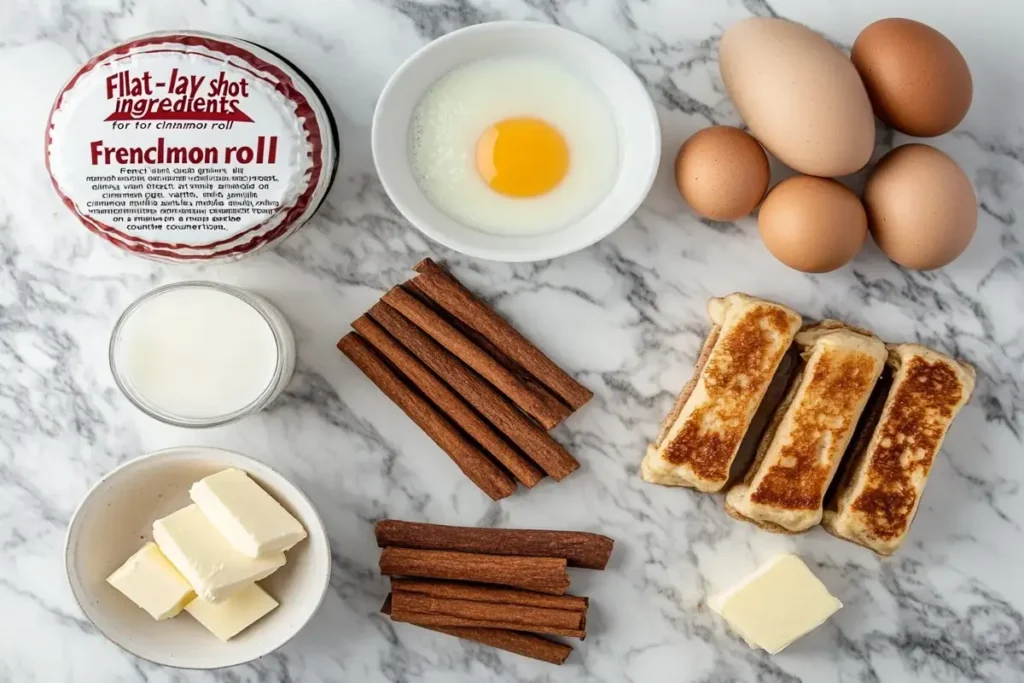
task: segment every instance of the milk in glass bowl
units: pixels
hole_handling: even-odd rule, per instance
[[[185,427],[209,427],[231,422],[263,409],[279,396],[293,374],[296,348],[291,330],[281,312],[266,300],[242,289],[211,282],[183,282],[160,287],[139,298],[125,310],[112,332],[109,354],[113,378],[126,397],[143,412],[165,423]]]

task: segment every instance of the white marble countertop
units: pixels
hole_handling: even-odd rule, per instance
[[[1024,6],[1007,2],[856,2],[620,0],[184,0],[157,2],[6,0],[0,19],[0,412],[0,681],[584,681],[657,683],[663,681],[1007,681],[1024,679],[1024,452],[1024,251],[1016,221],[1024,206]],[[869,245],[851,265],[828,275],[806,276],[775,263],[761,244],[752,221],[710,225],[694,218],[675,194],[668,165],[682,139],[707,124],[740,122],[721,87],[714,56],[722,28],[750,14],[777,14],[806,23],[847,47],[865,24],[882,16],[907,15],[928,22],[953,38],[974,70],[975,104],[959,129],[935,141],[963,166],[976,185],[982,215],[979,231],[967,253],[950,267],[929,274],[900,270]],[[738,289],[787,302],[809,317],[834,316],[870,327],[889,340],[920,340],[967,359],[978,367],[978,390],[949,435],[906,547],[887,561],[817,530],[799,537],[777,537],[729,519],[717,498],[643,484],[636,473],[645,446],[687,375],[706,327],[705,300]],[[550,20],[592,36],[625,58],[644,79],[660,110],[666,157],[653,193],[633,220],[594,248],[552,262],[513,266],[466,259],[430,244],[398,216],[375,177],[369,152],[369,124],[375,100],[389,74],[418,46],[459,26],[499,18]],[[82,61],[118,40],[153,30],[180,27],[228,34],[264,44],[297,63],[322,88],[340,122],[343,152],[339,177],[319,217],[276,251],[229,266],[162,266],[122,254],[84,231],[57,201],[42,164],[42,126],[53,95]],[[296,481],[315,501],[330,531],[335,561],[328,599],[305,631],[282,650],[248,666],[217,672],[176,672],[133,658],[105,640],[78,611],[65,580],[61,553],[66,523],[87,488],[115,465],[151,450],[185,444],[224,446],[263,459]],[[583,464],[569,480],[492,504],[446,458],[333,347],[352,320],[428,253],[440,257],[597,394],[593,402],[556,431]],[[377,573],[372,521],[384,516],[449,523],[591,529],[618,539],[608,572],[575,572],[575,583],[594,600],[591,634],[564,667],[556,668],[383,620],[376,614],[387,587]],[[116,390],[105,360],[110,327],[128,302],[159,283],[199,277],[238,284],[266,294],[290,317],[298,337],[299,365],[295,380],[271,410],[232,426],[202,432],[164,427],[134,410]],[[705,606],[705,598],[779,551],[797,551],[846,606],[828,624],[775,658],[749,649]]]

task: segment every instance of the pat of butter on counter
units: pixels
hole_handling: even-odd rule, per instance
[[[156,620],[168,619],[177,615],[195,596],[192,587],[163,554],[155,543],[148,542],[107,578],[107,582],[151,615]]]
[[[289,549],[307,536],[306,532],[300,523],[277,501],[241,470],[232,468],[222,471],[196,482],[190,489],[190,497],[215,527],[237,551],[251,558],[282,552]]]
[[[785,553],[774,558],[737,586],[710,599],[708,605],[724,618],[735,631],[752,647],[759,647],[772,654],[776,654],[795,641],[824,623],[828,618],[843,606],[807,567],[799,557]]]
[[[193,504],[153,523],[153,537],[162,552],[193,587],[198,596],[213,602],[225,600],[233,593],[246,585],[265,578],[285,564],[285,555],[280,552],[271,553],[258,558],[250,558],[234,549],[197,505]]]
[[[202,598],[196,598],[185,607],[186,611],[222,641],[227,641],[248,627],[278,606],[278,602],[258,585],[254,583],[242,588],[220,603],[211,602]]]

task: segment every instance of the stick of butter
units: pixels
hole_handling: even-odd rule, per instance
[[[153,538],[163,553],[192,586],[200,597],[213,602],[222,601],[247,584],[263,579],[285,564],[285,556],[282,552],[272,553],[258,558],[250,558],[235,550],[196,505],[191,505],[153,523]]]
[[[300,523],[279,503],[256,483],[243,471],[232,468],[207,477],[194,484],[190,490],[190,497],[220,532],[238,552],[250,557],[257,557],[287,550],[306,537],[306,532]]]
[[[267,614],[278,606],[278,602],[258,585],[254,583],[241,588],[221,603],[214,603],[202,598],[197,598],[188,604],[185,610],[222,641],[227,641]]]
[[[155,543],[148,542],[107,578],[107,582],[151,615],[156,620],[168,619],[177,615],[195,596],[192,587],[163,554]]]
[[[737,633],[752,647],[759,647],[772,654],[776,654],[795,641],[821,625],[843,605],[829,591],[796,555],[784,554],[774,558],[737,586],[710,599],[708,605],[724,618]]]

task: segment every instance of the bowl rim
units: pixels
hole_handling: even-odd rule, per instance
[[[229,449],[207,446],[178,446],[153,451],[131,459],[115,467],[93,484],[79,502],[69,520],[64,543],[64,566],[67,583],[80,612],[105,639],[127,653],[153,664],[181,670],[216,670],[245,664],[262,658],[281,648],[297,636],[313,618],[324,602],[332,573],[330,540],[319,512],[305,493],[277,470],[263,462]],[[202,452],[213,455],[213,459],[224,458],[223,462],[230,463],[248,472],[250,467],[258,474],[269,473],[279,478],[293,488],[298,497],[309,507],[316,525],[316,534],[323,537],[328,553],[328,565],[318,599],[306,619],[291,633],[254,657],[212,666],[185,666],[152,659],[117,641],[103,630],[92,618],[86,610],[71,578],[71,552],[72,532],[86,503],[102,485],[122,471],[144,461],[169,458],[174,459],[189,454]],[[306,529],[311,537],[314,530]]]
[[[580,251],[604,239],[621,227],[635,214],[650,193],[659,171],[662,151],[662,130],[656,107],[643,81],[631,67],[612,51],[588,36],[556,24],[525,20],[498,20],[466,26],[439,37],[422,46],[402,62],[388,79],[375,105],[371,128],[371,150],[377,175],[388,197],[405,220],[422,234],[431,240],[467,256],[499,262],[532,262],[553,259]],[[598,230],[589,231],[569,241],[548,241],[542,245],[511,252],[499,246],[484,246],[464,243],[443,230],[438,230],[408,205],[387,179],[388,172],[382,168],[378,153],[383,133],[380,126],[382,104],[386,107],[404,74],[425,56],[449,43],[477,33],[502,32],[511,30],[522,30],[544,32],[558,36],[563,40],[573,40],[605,53],[616,60],[636,83],[645,95],[642,106],[651,124],[654,154],[647,177],[641,186],[642,190],[632,202],[621,204],[625,217],[620,221],[609,221]],[[558,235],[562,229],[543,235],[532,236],[538,238]],[[450,218],[453,222],[463,224],[456,219]]]

